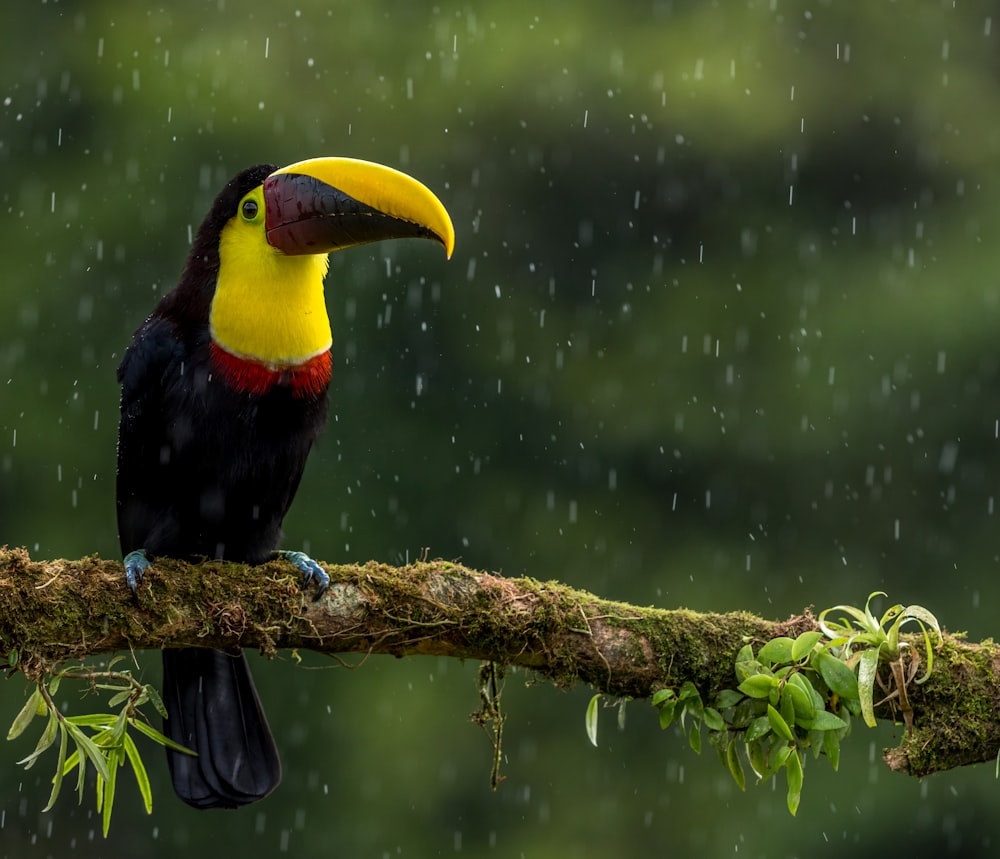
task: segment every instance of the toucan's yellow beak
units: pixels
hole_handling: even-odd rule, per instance
[[[371,162],[347,158],[329,157],[302,161],[272,172],[264,182],[267,242],[288,255],[319,254],[369,242],[392,238],[421,237],[440,241],[450,259],[454,246],[455,236],[450,216],[438,198],[417,180],[397,170]]]

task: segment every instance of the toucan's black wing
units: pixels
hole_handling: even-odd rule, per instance
[[[121,386],[121,413],[118,438],[117,499],[118,525],[122,554],[145,548],[154,549],[148,545],[153,534],[168,525],[170,497],[156,478],[168,453],[166,432],[169,419],[164,407],[165,379],[184,372],[184,349],[172,323],[163,317],[151,316],[136,332],[118,369],[118,380]]]

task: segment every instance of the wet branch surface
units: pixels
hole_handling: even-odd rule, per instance
[[[742,644],[818,628],[810,612],[782,621],[767,620],[745,612],[710,613],[642,607],[604,599],[553,581],[504,577],[438,559],[398,567],[371,562],[363,565],[325,565],[332,585],[319,600],[299,587],[299,573],[283,560],[256,567],[217,562],[194,564],[159,558],[147,573],[136,602],[129,597],[120,561],[90,557],[77,560],[32,561],[24,549],[0,549],[0,655],[18,650],[23,671],[33,677],[64,662],[115,651],[174,647],[253,648],[271,656],[281,649],[303,649],[329,654],[437,655],[523,667],[564,687],[581,681],[608,695],[647,698],[659,689],[693,681],[707,703],[722,689],[736,686],[732,665]],[[900,731],[900,745],[883,753],[889,768],[918,776],[966,764],[994,760],[1000,746],[1000,648],[990,640],[977,645],[946,634],[936,656],[933,676],[925,685],[910,685],[906,694],[913,712],[914,732]],[[891,702],[876,707],[879,718],[902,720]]]

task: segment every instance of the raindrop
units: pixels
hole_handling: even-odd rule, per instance
[[[959,449],[958,444],[953,441],[948,441],[943,444],[939,458],[939,471],[945,474],[951,474],[954,470],[957,459]]]

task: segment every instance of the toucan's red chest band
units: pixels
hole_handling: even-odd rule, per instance
[[[301,364],[285,367],[275,367],[256,361],[231,354],[213,341],[210,345],[211,362],[213,371],[221,376],[225,383],[238,392],[258,396],[266,394],[276,387],[288,387],[295,398],[313,398],[324,392],[332,377],[332,360],[330,350],[325,351]]]

